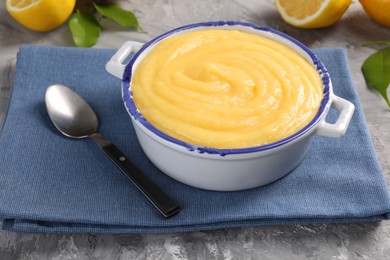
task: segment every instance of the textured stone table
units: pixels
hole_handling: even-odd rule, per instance
[[[380,223],[361,223],[345,224],[277,226],[231,229],[202,232],[159,234],[119,234],[115,235],[79,234],[36,234],[16,233],[0,231],[0,259],[292,259],[390,259],[390,222],[385,221]],[[129,32],[108,24],[111,29],[103,31],[101,38],[96,47],[117,48],[127,39],[145,41],[173,28],[190,23],[212,20],[239,20],[272,27],[287,33],[311,47],[342,47],[347,49],[354,81],[361,100],[372,137],[387,183],[390,183],[390,112],[382,98],[374,92],[368,90],[361,73],[360,68],[365,58],[380,47],[363,47],[362,44],[369,41],[390,40],[390,28],[376,24],[367,17],[358,1],[354,1],[343,18],[335,25],[329,28],[318,30],[303,30],[292,27],[283,22],[275,10],[272,0],[200,0],[196,1],[182,0],[131,0],[120,3],[125,7],[134,11],[146,33]],[[66,25],[48,33],[35,33],[19,26],[6,12],[2,1],[0,8],[0,121],[3,121],[8,101],[16,54],[20,45],[25,43],[64,46],[72,46],[71,36]]]

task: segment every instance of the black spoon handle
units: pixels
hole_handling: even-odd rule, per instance
[[[105,139],[101,136],[97,134],[90,136],[93,138],[112,161],[133,183],[143,194],[160,212],[164,217],[168,218],[172,216],[180,211],[180,207],[170,198],[156,185],[135,165],[113,144]]]

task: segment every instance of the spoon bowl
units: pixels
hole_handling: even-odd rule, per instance
[[[48,112],[49,110],[49,115],[56,128],[63,134],[69,137],[76,138],[82,138],[89,137],[97,131],[98,127],[98,120],[96,115],[93,110],[86,101],[73,91],[70,89],[62,85],[57,84],[49,87],[45,94],[45,101]]]

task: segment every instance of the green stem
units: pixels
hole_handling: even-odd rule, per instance
[[[364,46],[379,45],[383,45],[390,46],[390,41],[376,41],[372,42],[369,42],[361,45]]]

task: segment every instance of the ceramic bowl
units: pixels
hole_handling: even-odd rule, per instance
[[[344,135],[354,112],[354,105],[346,100],[334,95],[331,80],[326,68],[311,50],[295,39],[283,33],[267,27],[262,27],[246,23],[230,21],[219,21],[193,24],[174,29],[159,36],[145,44],[136,42],[125,42],[106,65],[106,71],[122,79],[122,99],[131,119],[138,139],[146,155],[162,172],[183,183],[199,188],[220,191],[232,191],[248,189],[258,187],[275,181],[292,171],[304,158],[308,150],[313,136],[318,135],[330,137],[340,137]],[[214,28],[228,30],[237,30],[260,35],[281,43],[294,50],[312,64],[319,74],[322,80],[323,90],[323,98],[319,109],[313,120],[299,131],[284,139],[269,144],[253,147],[234,149],[219,149],[197,146],[174,138],[158,130],[146,120],[138,110],[132,98],[131,87],[132,74],[139,63],[153,47],[165,38],[191,31],[195,31]],[[324,120],[331,106],[340,112],[335,123],[329,123]],[[122,63],[132,52],[136,55],[126,64]]]

